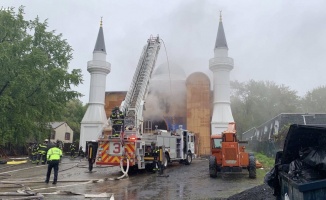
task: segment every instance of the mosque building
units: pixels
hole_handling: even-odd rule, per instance
[[[209,62],[209,68],[213,73],[212,85],[208,75],[202,72],[195,72],[187,76],[182,66],[172,62],[158,65],[152,75],[149,86],[149,91],[145,102],[145,110],[143,111],[144,121],[144,132],[148,129],[164,129],[173,131],[181,126],[186,129],[196,134],[196,140],[197,148],[195,153],[199,156],[210,155],[210,135],[222,133],[226,129],[229,122],[233,122],[233,118],[230,105],[230,82],[229,77],[230,72],[233,68],[233,59],[228,57],[228,48],[225,35],[221,15],[220,19],[216,41],[214,48],[214,56]],[[104,109],[107,119],[111,114],[112,107],[120,106],[128,91],[105,91]],[[103,79],[111,71],[107,69],[102,72]],[[90,105],[102,103],[100,101],[90,100]],[[82,127],[90,127],[83,124],[85,117],[82,122]],[[103,59],[103,63],[107,62]]]

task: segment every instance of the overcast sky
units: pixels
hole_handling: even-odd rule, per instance
[[[222,10],[223,22],[226,37],[229,49],[229,57],[233,58],[235,63],[230,75],[231,80],[246,81],[252,79],[256,81],[265,80],[274,81],[278,86],[282,84],[297,92],[302,97],[306,92],[319,86],[326,85],[326,42],[326,1],[322,0],[307,1],[303,0],[290,1],[282,0],[265,1],[259,0],[235,0],[231,1],[207,0],[100,0],[93,1],[80,0],[1,0],[0,6],[17,8],[21,5],[25,6],[25,19],[33,19],[39,16],[42,21],[48,19],[49,30],[56,30],[56,34],[62,33],[74,50],[73,59],[70,64],[70,69],[80,68],[82,70],[84,82],[75,89],[85,95],[81,99],[83,103],[88,103],[89,99],[90,75],[87,71],[87,61],[91,61],[100,23],[100,18],[103,17],[103,25],[107,56],[107,61],[111,63],[111,71],[106,78],[106,91],[127,91],[140,57],[142,49],[150,35],[159,35],[165,43],[169,60],[181,66],[188,75],[194,72],[203,72],[212,77],[208,62],[214,55],[214,48],[219,20],[219,10]],[[165,49],[162,45],[156,65],[156,67],[166,61]]]

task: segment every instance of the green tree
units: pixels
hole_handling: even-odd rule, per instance
[[[281,113],[288,113],[297,112],[299,107],[299,98],[296,91],[291,90],[287,87],[283,85],[280,86],[275,84],[274,82],[266,81],[258,81],[250,80],[250,81],[243,83],[237,81],[231,82],[232,95],[231,96],[231,106],[234,118],[237,125],[237,130],[239,134],[255,126],[257,126],[265,122]]]
[[[81,69],[75,69],[68,73],[68,65],[72,57],[72,47],[63,39],[61,34],[56,35],[54,31],[47,31],[47,21],[41,22],[37,16],[34,20],[24,20],[24,8],[21,6],[15,14],[14,8],[4,10],[0,10],[0,110],[0,135],[2,144],[7,142],[14,143],[21,143],[25,141],[29,138],[38,138],[44,139],[48,134],[48,128],[47,124],[60,116],[62,108],[69,100],[77,98],[81,96],[81,94],[71,89],[71,85],[79,85],[82,81]]]
[[[306,93],[302,100],[302,112],[307,113],[325,113],[326,111],[326,86],[320,86]]]
[[[62,111],[62,117],[57,120],[58,121],[63,121],[67,122],[74,132],[74,141],[79,141],[80,133],[80,123],[87,109],[87,105],[84,106],[80,100],[76,99],[69,101],[66,105],[66,106]]]

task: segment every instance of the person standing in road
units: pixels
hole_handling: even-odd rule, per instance
[[[88,154],[87,158],[88,156],[89,168],[89,172],[92,172],[94,161],[95,163],[95,154],[94,147],[92,143],[91,142],[88,146]]]
[[[37,144],[33,144],[32,149],[32,162],[33,164],[36,163],[38,154],[38,148]]]
[[[76,149],[76,145],[73,143],[71,143],[70,148],[70,154],[71,158],[74,158]]]
[[[52,184],[56,184],[57,182],[59,166],[59,163],[62,156],[62,152],[60,148],[59,147],[59,143],[57,143],[56,147],[53,147],[48,150],[47,155],[47,160],[48,166],[45,183],[49,183],[51,172],[53,167],[54,170],[54,178]]]
[[[80,157],[84,157],[84,153],[83,148],[84,147],[80,146],[78,154],[78,158],[80,155]]]
[[[48,139],[45,139],[43,144],[39,144],[37,150],[38,154],[37,152],[37,157],[36,164],[38,165],[40,161],[41,163],[41,164],[45,165],[46,161],[46,156],[48,148]]]

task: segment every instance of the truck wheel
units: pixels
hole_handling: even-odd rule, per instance
[[[210,156],[209,159],[209,171],[210,177],[215,178],[217,177],[217,168],[216,157],[214,156]]]
[[[253,178],[252,179],[256,178],[256,160],[254,156],[250,156],[249,159],[249,164],[248,168],[249,174],[249,178]]]
[[[188,153],[186,157],[185,164],[186,165],[190,165],[192,161],[192,154],[190,153]]]

